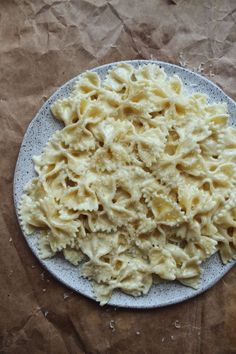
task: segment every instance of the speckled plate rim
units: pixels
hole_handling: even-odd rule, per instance
[[[204,285],[204,278],[201,282],[201,286],[196,290],[184,286],[176,282],[164,282],[160,284],[153,285],[148,294],[137,298],[124,294],[119,291],[115,291],[107,305],[111,305],[117,307],[140,309],[148,309],[162,307],[183,302],[196,296],[206,291],[219,281],[236,263],[235,260],[223,266],[217,253],[204,263],[202,267],[203,271],[208,269],[210,263],[216,263],[217,267],[217,274]],[[147,64],[155,64],[165,68],[177,69],[177,74],[185,73],[191,76],[192,75],[213,88],[221,98],[233,107],[234,114],[236,115],[236,103],[218,86],[207,78],[190,70],[174,64],[156,60],[125,60],[106,64],[87,70],[98,72],[98,73],[104,69],[108,71],[114,66],[121,63],[127,63],[135,66]],[[19,225],[20,223],[18,210],[19,196],[16,190],[22,148],[27,142],[28,136],[35,122],[42,114],[49,104],[49,101],[54,101],[60,91],[62,91],[68,86],[73,84],[80,76],[83,72],[71,79],[58,88],[42,106],[34,118],[33,118],[25,132],[19,151],[14,174],[13,185],[13,194],[14,204]],[[32,252],[44,268],[56,279],[73,291],[85,296],[90,299],[96,301],[92,291],[90,282],[86,279],[82,279],[82,283],[86,282],[90,291],[88,292],[86,288],[76,288],[75,285],[69,284],[67,280],[59,276],[58,273],[54,272],[49,265],[50,260],[43,260],[39,258],[35,244],[36,240],[36,236],[26,236],[21,228],[25,239]],[[185,293],[178,296],[174,296],[169,299],[165,294],[166,290],[174,287],[174,294],[179,291]],[[67,267],[74,267],[66,261],[56,257],[52,259],[53,263],[58,262],[67,263]],[[155,295],[160,292],[160,286],[164,296],[162,301]],[[82,277],[77,273],[78,279]],[[121,297],[121,301],[117,300]],[[124,297],[126,301],[122,301]],[[154,301],[149,301],[154,299]]]

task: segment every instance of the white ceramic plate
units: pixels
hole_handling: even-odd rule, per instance
[[[16,166],[14,180],[14,198],[17,215],[18,217],[18,211],[19,201],[22,194],[24,185],[35,176],[32,159],[32,156],[40,154],[45,144],[53,133],[57,130],[62,128],[62,124],[54,119],[50,111],[50,106],[56,99],[68,96],[78,76],[66,83],[56,91],[42,107],[36,116],[31,122],[25,134],[20,150]],[[197,290],[184,286],[176,282],[164,282],[157,285],[153,285],[150,291],[147,295],[135,298],[118,291],[115,292],[109,302],[110,305],[133,308],[145,308],[160,307],[180,302],[198,295],[212,286],[232,268],[236,261],[223,265],[217,253],[202,265],[203,271],[200,285]],[[190,92],[199,91],[208,94],[210,101],[223,101],[227,103],[230,116],[230,125],[236,125],[236,103],[231,99],[217,86],[205,78],[188,70],[172,64],[156,61],[136,60],[127,62],[135,67],[145,64],[154,63],[164,68],[168,75],[176,74],[180,76],[186,87]],[[60,256],[55,257],[47,260],[39,260],[44,267],[57,279],[73,290],[94,300],[91,284],[88,280],[81,277],[79,272],[79,268],[72,265]],[[107,71],[118,63],[112,63],[95,68],[91,70],[97,72],[103,80],[106,75]],[[29,246],[37,258],[36,234],[31,236],[24,235]]]

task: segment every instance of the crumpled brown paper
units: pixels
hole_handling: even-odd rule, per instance
[[[0,353],[22,354],[27,353],[67,354],[144,353],[155,354],[176,353],[232,354],[236,352],[235,328],[236,324],[236,270],[232,269],[221,281],[205,294],[181,304],[160,309],[138,311],[108,307],[100,308],[98,304],[72,292],[56,281],[43,269],[27,247],[16,220],[12,198],[12,184],[14,169],[19,148],[25,129],[44,101],[64,82],[83,71],[104,63],[126,59],[157,59],[183,65],[202,73],[221,86],[232,98],[236,99],[236,4],[234,0],[189,1],[185,0],[111,0],[56,0],[0,0],[0,73],[1,78],[0,93],[0,109],[1,127],[0,131],[1,173],[0,257],[1,261],[0,274]]]

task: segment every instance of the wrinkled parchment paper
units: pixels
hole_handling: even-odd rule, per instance
[[[110,1],[100,0],[0,0],[0,117],[1,121],[0,138],[1,167],[0,172],[1,227],[0,242],[0,353],[26,354],[73,354],[115,354],[174,353],[231,354],[236,353],[236,268],[232,269],[218,284],[204,294],[184,303],[160,309],[142,311],[105,307],[101,308],[94,302],[72,292],[56,281],[42,268],[27,246],[17,223],[12,200],[12,184],[14,169],[19,148],[25,129],[45,100],[64,82],[85,70],[101,64],[124,59],[157,59],[182,65],[202,73],[221,86],[230,97],[236,99],[236,2],[232,0],[114,0]]]

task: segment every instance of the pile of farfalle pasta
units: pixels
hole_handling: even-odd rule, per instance
[[[63,129],[55,132],[40,155],[33,158],[37,176],[26,186],[20,208],[22,224],[27,235],[39,229],[39,257],[46,258],[61,252],[68,261],[75,265],[81,264],[81,274],[92,281],[96,298],[103,304],[109,301],[113,290],[118,289],[136,297],[148,292],[154,280],[177,280],[186,285],[196,288],[199,282],[202,262],[218,251],[224,264],[236,256],[236,129],[228,126],[227,106],[223,103],[208,104],[206,95],[199,93],[189,94],[178,76],[168,77],[160,67],[154,64],[144,65],[137,68],[123,63],[113,68],[102,82],[96,72],[87,72],[79,78],[70,96],[56,101],[51,107],[52,114],[66,125]]]

